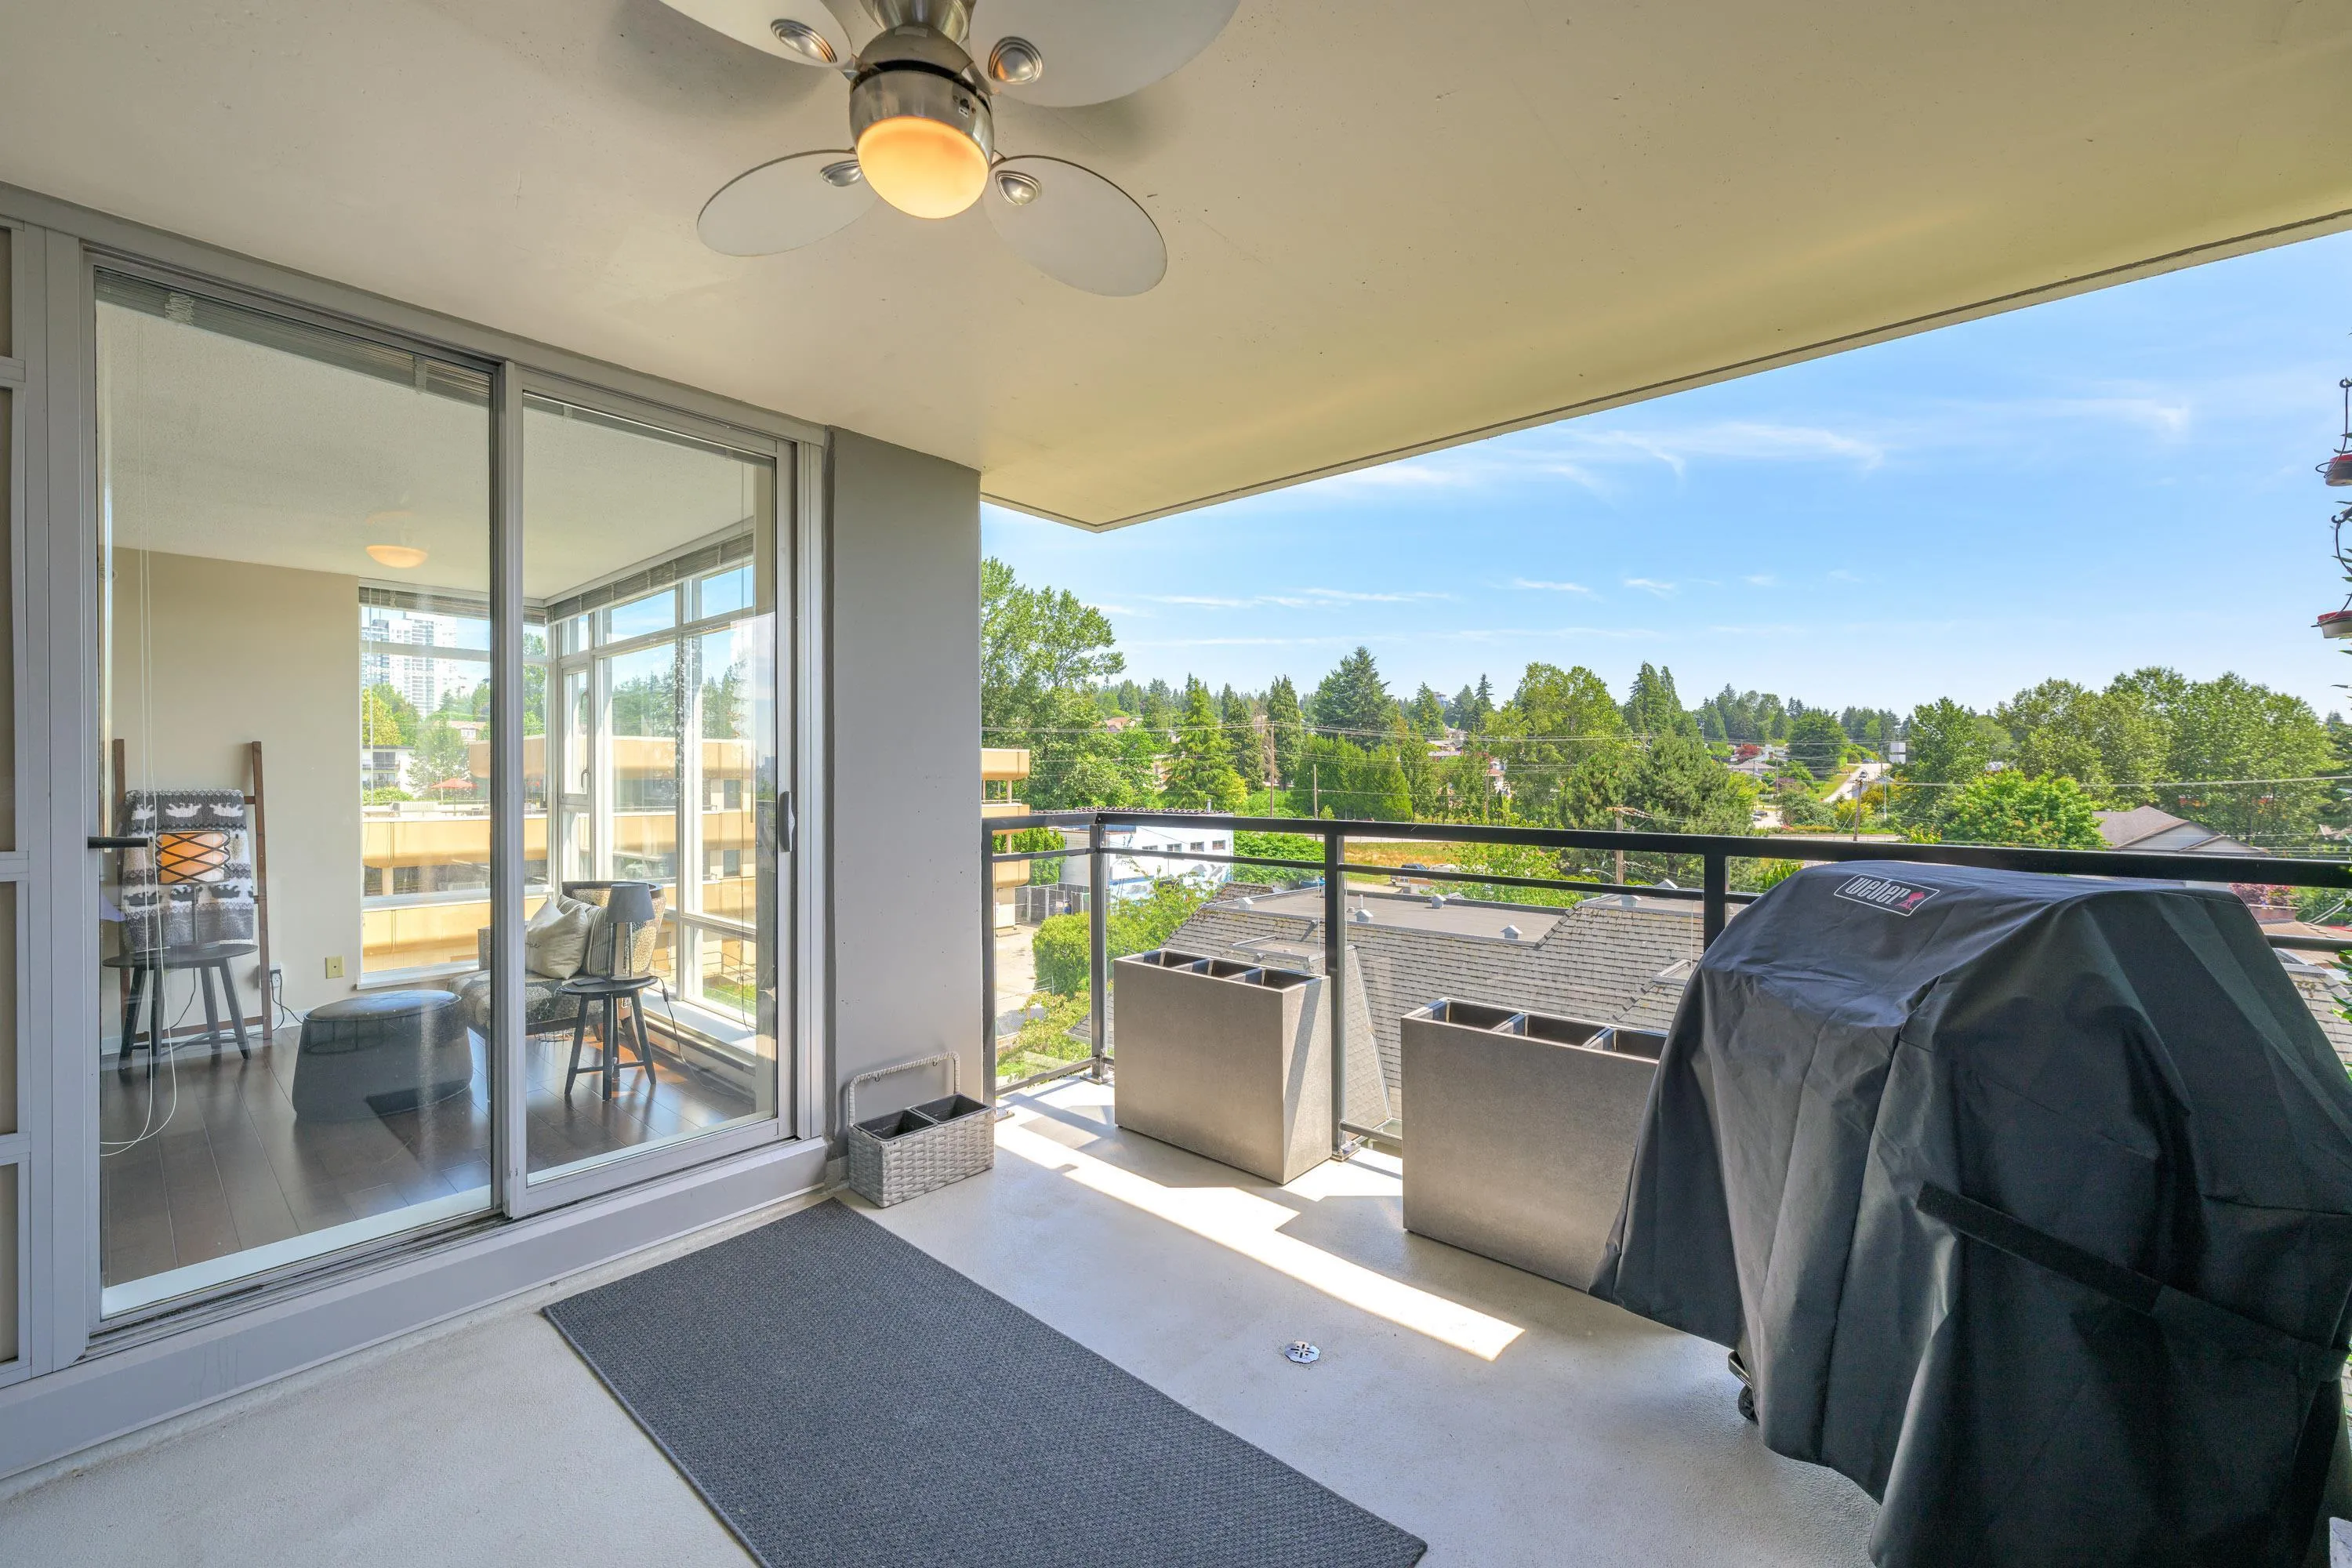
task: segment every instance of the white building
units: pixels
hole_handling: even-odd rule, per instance
[[[423,648],[459,647],[461,618],[373,605],[364,605],[362,633],[362,689],[386,684],[401,693],[421,715],[437,711],[446,698],[468,694],[483,677],[487,667],[474,659],[437,658],[429,654],[407,655],[394,651],[394,646],[404,645]]]
[[[1234,853],[1229,828],[1146,823],[1106,829],[1106,844],[1111,848],[1106,878],[1113,900],[1148,896],[1155,880],[1176,877],[1199,887],[1218,887],[1232,879],[1233,867],[1223,862],[1191,859],[1185,854],[1228,855]],[[1060,879],[1065,886],[1090,886],[1089,859],[1081,855],[1064,860]],[[1073,848],[1085,849],[1088,838],[1084,829],[1068,829],[1064,836]]]

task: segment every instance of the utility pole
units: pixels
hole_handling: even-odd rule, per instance
[[[1319,763],[1310,763],[1310,816],[1319,819]]]

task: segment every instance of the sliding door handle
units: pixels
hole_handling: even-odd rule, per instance
[[[87,848],[95,849],[152,848],[155,841],[151,836],[91,836],[86,839]]]

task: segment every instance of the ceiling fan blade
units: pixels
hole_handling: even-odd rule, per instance
[[[765,256],[803,247],[847,226],[875,204],[873,189],[858,174],[855,153],[845,150],[812,152],[786,157],[751,169],[726,184],[708,201],[698,219],[697,229],[705,245],[724,255]]]
[[[1208,47],[1220,34],[1236,9],[1237,0],[976,0],[968,52],[1002,91],[1020,100],[1055,108],[1102,102],[1128,95],[1173,72]],[[1033,45],[1038,70],[1034,79],[1020,80],[1018,49],[999,47],[1009,38]]]
[[[673,9],[738,41],[779,58],[826,68],[841,68],[853,63],[856,50],[847,29],[824,0],[665,0]]]
[[[982,201],[988,218],[1009,247],[1040,270],[1069,285],[1099,295],[1124,297],[1149,291],[1164,277],[1167,258],[1164,242],[1150,216],[1116,184],[1078,165],[1050,157],[1026,156],[1003,160],[992,169]]]

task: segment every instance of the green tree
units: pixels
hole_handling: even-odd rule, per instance
[[[733,662],[715,679],[706,676],[702,685],[701,708],[702,738],[706,739],[734,739],[742,736],[745,702],[741,664]]]
[[[1541,661],[1528,665],[1512,700],[1488,720],[1485,731],[1496,755],[1502,760],[1514,810],[1524,820],[1539,825],[1586,826],[1596,782],[1613,778],[1633,748],[1623,714],[1599,675],[1581,666],[1565,669]]]
[[[1848,737],[1834,717],[1823,710],[1807,710],[1790,723],[1788,732],[1789,757],[1819,778],[1834,772],[1842,762]]]
[[[1266,736],[1252,700],[1227,685],[1219,697],[1218,709],[1225,743],[1234,770],[1251,791],[1265,785],[1272,768],[1267,753]]]
[[[1298,816],[1328,816],[1363,819],[1413,821],[1413,797],[1399,755],[1393,745],[1370,749],[1344,741],[1318,735],[1307,739],[1286,792],[1290,812]]]
[[[1115,735],[1103,725],[1097,710],[1082,690],[1065,689],[1041,694],[1030,710],[1033,727],[1019,732],[1043,743],[1031,746],[1031,774],[1021,788],[1024,797],[1034,809],[1054,810],[1150,805],[1155,795],[1151,763],[1156,743],[1140,730]]]
[[[362,690],[361,700],[361,744],[372,747],[404,747],[413,744],[419,726],[419,715],[407,698],[388,683],[379,683]]]
[[[1627,726],[1635,735],[1650,737],[1698,732],[1696,722],[1682,708],[1670,669],[1661,668],[1644,662],[1634,678],[1623,710]]]
[[[454,780],[467,780],[470,785],[468,746],[462,733],[451,723],[451,711],[446,707],[423,721],[415,739],[415,751],[408,767],[410,788],[416,795],[429,799],[444,797],[452,792],[436,790],[434,786]]]
[[[1233,766],[1219,721],[1217,709],[1204,683],[1192,679],[1188,683],[1172,752],[1168,760],[1161,796],[1167,806],[1187,810],[1237,811],[1248,793],[1244,781]]]
[[[1311,699],[1311,719],[1318,731],[1353,740],[1369,748],[1389,733],[1396,707],[1367,647],[1359,646],[1325,677]]]
[[[1024,586],[1005,563],[992,557],[982,563],[981,715],[984,745],[1029,749],[1032,773],[1023,793],[1038,809],[1138,805],[1150,797],[1150,782],[1102,725],[1094,688],[1124,669],[1108,618],[1066,590]]]
[[[1306,736],[1305,719],[1293,684],[1287,676],[1276,679],[1268,688],[1265,703],[1276,780],[1286,785],[1293,780]]]
[[[1906,728],[1907,761],[1899,773],[1902,778],[1926,784],[1964,784],[1982,773],[1990,757],[1978,713],[1960,703],[1946,697],[1916,708]]]
[[[1443,739],[1448,727],[1445,712],[1445,700],[1435,690],[1424,682],[1420,686],[1406,715],[1412,731],[1425,739]]]
[[[2011,733],[2016,767],[2029,775],[2067,775],[2090,787],[2111,786],[2117,805],[2146,800],[2145,789],[2165,773],[2171,730],[2161,702],[2149,689],[2120,679],[2103,692],[2054,678],[2018,693],[1993,715]]]
[[[1647,826],[1654,830],[1719,835],[1751,833],[1757,790],[1753,781],[1727,768],[1694,735],[1672,734],[1654,739],[1633,765],[1627,784],[1625,801],[1648,816]]]
[[[2229,673],[2210,681],[2183,683],[2165,707],[2172,735],[2167,778],[2187,782],[2168,791],[2161,804],[2201,824],[2262,847],[2304,853],[2336,786],[2319,778],[2336,770],[2336,752],[2326,726],[2305,701]],[[2160,689],[2163,671],[2143,671],[2129,679]]]
[[[2096,848],[2103,846],[2093,803],[2074,779],[2062,776],[2032,777],[2013,769],[1979,777],[1956,792],[1945,817],[1943,836],[1948,841],[2042,847]]]

